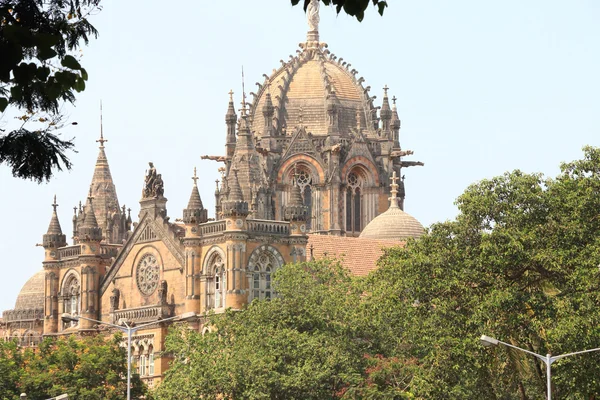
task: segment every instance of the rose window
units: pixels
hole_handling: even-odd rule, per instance
[[[156,289],[158,287],[160,268],[154,255],[148,254],[143,256],[137,266],[136,277],[138,288],[143,295],[151,295]]]

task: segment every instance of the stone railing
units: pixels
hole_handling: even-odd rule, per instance
[[[144,322],[170,317],[171,312],[169,306],[154,305],[150,306],[121,310],[117,310],[112,313],[112,317],[113,323],[118,323],[119,320],[124,319],[131,322]]]
[[[222,220],[217,221],[213,221],[209,222],[199,225],[200,233],[203,236],[207,236],[219,234],[226,230],[226,221]]]
[[[41,321],[44,317],[44,309],[28,309],[26,310],[8,310],[3,312],[3,322],[6,323],[16,321],[22,321],[40,319]]]
[[[281,221],[263,220],[259,220],[256,219],[252,220],[247,220],[248,232],[253,233],[266,234],[285,235],[289,235],[290,229],[289,222]]]
[[[67,259],[74,258],[80,255],[81,253],[81,247],[78,245],[72,245],[74,246],[69,246],[58,249],[59,260],[60,259],[64,260]]]

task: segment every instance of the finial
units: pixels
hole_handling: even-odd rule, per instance
[[[126,207],[124,204],[122,207],[122,212],[124,216],[126,213]]]
[[[389,89],[390,88],[386,85],[388,84],[386,84],[383,89],[384,91],[384,97],[387,97],[387,93]]]
[[[396,105],[396,101],[397,99],[395,95],[392,97],[393,106],[394,105]]]
[[[397,182],[399,178],[396,175],[396,171],[394,171],[392,176],[391,179],[392,183],[391,184],[391,189],[390,194],[391,192],[391,197],[389,198],[390,202],[390,207],[397,207],[397,200],[398,186]]]
[[[77,215],[77,207],[75,207],[77,206],[73,207],[74,213],[74,215]]]
[[[218,179],[215,180],[217,192],[219,189],[219,184],[220,180]]]
[[[197,186],[197,181],[199,178],[197,177],[196,168],[195,166],[194,168],[194,174],[192,178],[192,179],[194,182],[194,186]]]
[[[246,97],[245,88],[244,75],[243,64],[242,66],[242,73],[241,71],[242,79],[242,109],[241,111],[242,115],[246,115]]]
[[[106,142],[109,140],[104,139],[103,134],[103,129],[102,110],[102,101],[100,101],[100,139],[99,139],[95,141],[100,143],[100,148],[104,148],[104,142]]]
[[[91,204],[93,197],[92,193],[92,189],[90,186],[88,197],[88,199],[90,202]]]
[[[82,207],[82,203],[83,202],[79,201],[79,211],[82,212],[83,208]]]
[[[229,101],[232,102],[233,102],[233,95],[234,93],[232,89],[228,92],[229,96]]]
[[[56,195],[54,195],[54,200],[52,205],[54,212],[56,212],[57,206],[58,206],[56,198]]]

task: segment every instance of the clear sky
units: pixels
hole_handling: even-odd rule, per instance
[[[320,36],[332,52],[352,64],[377,96],[379,105],[385,83],[398,98],[402,148],[416,151],[409,159],[423,161],[425,166],[406,169],[406,210],[427,226],[456,216],[455,198],[471,183],[516,169],[556,176],[560,162],[580,158],[582,145],[600,145],[600,3],[596,0],[510,0],[499,2],[472,0],[393,0],[382,18],[371,8],[362,23],[344,15],[336,16],[335,9],[321,6]],[[243,64],[248,92],[256,89],[254,83],[280,65],[305,40],[307,25],[302,7],[291,7],[289,0],[172,1],[102,1],[103,10],[91,19],[101,36],[84,49],[82,63],[90,75],[86,91],[78,95],[76,107],[65,107],[70,120],[79,123],[64,130],[65,137],[76,136],[78,153],[72,155],[73,171],[58,173],[50,183],[41,185],[13,178],[8,168],[0,165],[0,203],[3,211],[0,248],[5,260],[0,281],[0,310],[12,309],[18,292],[29,277],[42,268],[43,249],[34,245],[40,243],[50,221],[52,196],[57,193],[62,230],[71,238],[73,206],[86,197],[98,152],[96,140],[99,135],[99,101],[103,101],[106,151],[120,203],[132,208],[132,216],[137,216],[146,162],[153,161],[164,179],[170,219],[180,218],[191,191],[193,166],[198,166],[200,193],[211,218],[214,214],[214,180],[219,176],[216,162],[199,160],[202,154],[224,155],[225,122],[229,89],[234,89],[236,102],[241,100],[241,68]],[[5,116],[2,127],[9,130],[13,122]]]

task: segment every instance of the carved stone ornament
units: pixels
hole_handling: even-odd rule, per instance
[[[156,168],[155,168],[153,163],[149,161],[149,168],[146,172],[144,187],[142,193],[142,198],[152,198],[163,197],[164,193],[164,183],[161,174],[157,174]]]
[[[147,296],[152,294],[158,288],[160,273],[160,267],[155,256],[151,254],[145,254],[137,265],[136,274],[136,280],[138,288],[142,294]]]

